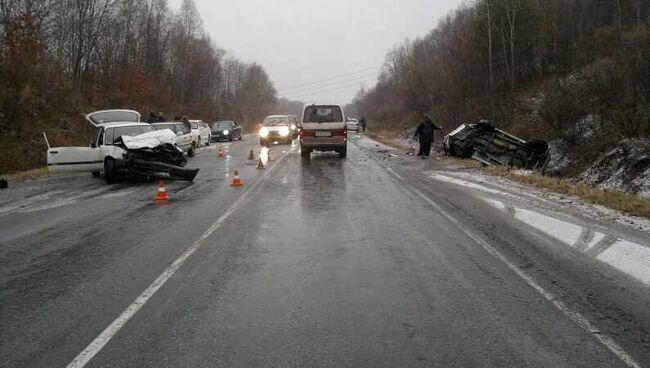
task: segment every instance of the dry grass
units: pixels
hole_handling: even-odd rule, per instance
[[[18,172],[7,175],[4,178],[9,182],[21,182],[33,179],[46,175],[48,171],[46,167],[42,167],[38,168],[25,171]]]
[[[454,159],[453,161],[469,168],[480,169],[488,174],[505,177],[521,183],[548,190],[558,193],[578,197],[588,202],[617,210],[632,215],[650,218],[650,198],[644,198],[640,196],[621,192],[598,189],[583,183],[572,180],[547,176],[537,173],[532,173],[528,175],[521,175],[502,166],[493,166],[485,167],[475,160],[462,160]]]

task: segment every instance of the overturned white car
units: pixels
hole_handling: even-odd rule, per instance
[[[140,122],[140,114],[132,110],[101,110],[86,115],[86,120],[95,127],[92,144],[88,147],[51,147],[45,136],[48,145],[47,158],[48,172],[59,172],[87,171],[98,177],[103,173],[107,183],[114,183],[119,176],[133,176],[175,179],[192,181],[200,169],[187,169],[183,168],[187,162],[182,150],[176,146],[176,134],[168,129],[156,130],[149,124]]]

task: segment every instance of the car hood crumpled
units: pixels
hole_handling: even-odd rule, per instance
[[[128,149],[154,148],[164,144],[174,144],[176,136],[170,129],[162,129],[164,130],[159,130],[141,134],[136,136],[129,136],[125,135],[121,137],[123,145]]]

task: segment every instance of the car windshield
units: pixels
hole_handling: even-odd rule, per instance
[[[194,122],[191,123],[191,128],[193,129],[197,129],[199,128],[198,123]]]
[[[309,123],[321,123],[338,122],[342,122],[343,120],[341,109],[337,106],[310,106],[305,109],[304,122]]]
[[[227,129],[231,129],[233,125],[233,123],[231,122],[217,122],[212,126],[212,130],[215,131],[221,131]]]
[[[148,125],[139,125],[135,126],[125,126],[121,127],[109,128],[106,131],[106,142],[113,142],[117,139],[124,135],[131,136],[135,136],[154,131],[154,128]]]
[[[262,125],[267,126],[278,126],[289,125],[288,117],[284,116],[272,116],[265,118],[262,123]]]

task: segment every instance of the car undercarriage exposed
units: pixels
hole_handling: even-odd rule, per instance
[[[463,158],[472,158],[486,165],[492,165],[496,164],[521,169],[543,170],[549,158],[548,145],[545,141],[537,140],[525,141],[494,127],[490,122],[482,121],[475,124],[463,124],[444,138],[443,147],[444,153]]]

